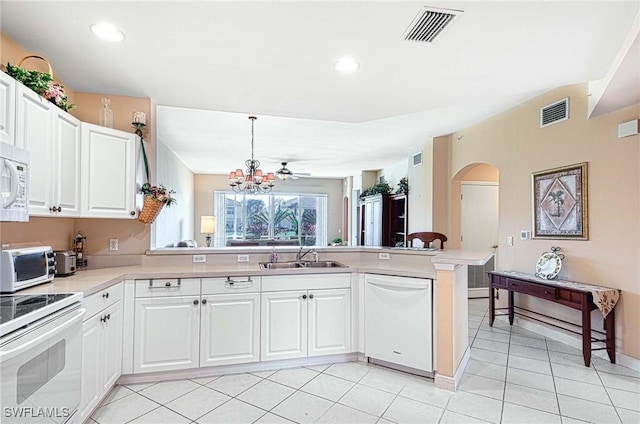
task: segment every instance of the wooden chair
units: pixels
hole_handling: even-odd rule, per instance
[[[420,239],[424,244],[425,248],[428,248],[430,243],[436,240],[440,240],[440,249],[443,249],[444,245],[443,243],[447,241],[447,237],[443,234],[435,232],[415,232],[417,233],[412,233],[407,236],[407,246],[411,247],[414,239]]]

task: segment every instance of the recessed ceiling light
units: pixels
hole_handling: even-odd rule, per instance
[[[338,71],[344,73],[348,73],[355,72],[359,68],[359,64],[354,58],[350,57],[344,57],[339,60],[334,64],[334,68]]]
[[[125,34],[120,30],[114,26],[110,24],[106,23],[97,23],[90,26],[91,31],[97,36],[108,41],[119,42],[124,40]]]

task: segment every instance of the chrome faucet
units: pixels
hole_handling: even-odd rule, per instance
[[[314,255],[314,261],[318,263],[318,254],[314,249],[310,249],[303,253],[302,252],[303,248],[302,245],[296,255],[296,262],[300,262],[304,256],[310,253]]]

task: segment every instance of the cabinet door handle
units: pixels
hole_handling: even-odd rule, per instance
[[[136,212],[135,211],[131,211],[130,214],[131,216],[135,216]]]
[[[171,282],[166,282],[165,285],[166,287],[170,287],[171,286]]]
[[[110,320],[110,314],[107,314],[106,316],[106,320]]]
[[[109,294],[108,292],[104,292],[102,295],[103,298],[107,299],[109,298]]]
[[[105,316],[101,317],[100,320],[102,322],[106,322],[107,320],[106,314]]]
[[[314,295],[313,294],[309,294],[309,299],[313,299],[314,297]]]
[[[307,299],[307,295],[305,294],[303,294],[302,297],[303,300],[306,300]]]
[[[203,305],[207,303],[207,300],[206,299],[202,299],[202,303]]]
[[[193,303],[194,305],[198,305],[199,301],[198,300],[194,300]]]

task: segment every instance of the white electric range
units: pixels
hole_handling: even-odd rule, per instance
[[[0,422],[5,423],[33,423],[40,422],[71,423],[79,421],[77,410],[80,404],[82,359],[82,321],[85,310],[81,308],[82,293],[60,293],[56,294],[22,294],[0,295]]]

